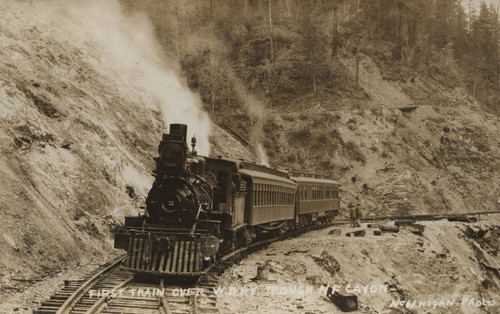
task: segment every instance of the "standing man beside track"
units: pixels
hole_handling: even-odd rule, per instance
[[[355,208],[356,224],[357,227],[361,227],[361,220],[362,216],[361,209],[359,204],[357,204]]]
[[[350,204],[351,205],[350,208],[351,227],[356,227],[357,221],[356,223],[357,218],[356,216],[357,212],[357,208],[356,208]]]

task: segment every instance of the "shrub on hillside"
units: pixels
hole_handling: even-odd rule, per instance
[[[347,141],[344,146],[345,151],[347,156],[351,159],[355,161],[363,163],[363,164],[366,163],[366,158],[363,153],[359,150],[358,146],[353,142],[351,141]]]
[[[307,145],[307,141],[310,141],[312,138],[312,134],[311,127],[309,126],[305,126],[300,129],[292,132],[289,134],[291,140],[300,142],[304,144],[305,145]]]

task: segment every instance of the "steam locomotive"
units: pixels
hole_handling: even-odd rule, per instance
[[[153,173],[155,180],[146,200],[145,214],[134,217],[125,217],[125,225],[115,233],[115,247],[127,250],[126,268],[136,273],[163,276],[201,276],[217,258],[261,238],[276,236],[291,229],[303,227],[317,221],[324,222],[332,220],[339,212],[339,183],[325,176],[298,172],[285,172],[241,160],[203,157],[196,155],[196,140],[193,136],[191,152],[187,144],[187,124],[171,124],[169,134],[164,134],[158,149],[159,156],[155,159],[156,167]]]

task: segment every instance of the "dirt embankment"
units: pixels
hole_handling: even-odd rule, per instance
[[[461,89],[449,88],[430,78],[417,75],[412,79],[404,82],[387,81],[383,78],[377,65],[367,56],[362,56],[360,68],[360,86],[369,97],[364,108],[355,109],[341,104],[318,103],[302,111],[270,114],[265,127],[267,138],[265,146],[271,158],[271,162],[295,168],[328,173],[342,183],[342,207],[347,209],[350,204],[361,206],[366,214],[402,214],[492,211],[499,210],[500,184],[500,124],[499,117],[485,112]],[[352,58],[339,59],[353,72],[355,67]]]
[[[38,2],[5,1],[0,4],[0,138],[0,283],[2,294],[0,301],[9,300],[9,293],[23,290],[27,285],[60,271],[62,267],[72,267],[105,260],[117,253],[112,250],[112,232],[125,215],[135,215],[152,182],[153,160],[161,134],[168,122],[188,122],[192,132],[197,134],[200,153],[208,152],[210,123],[196,107],[197,98],[187,90],[156,49],[152,28],[142,16],[123,16],[118,4],[112,1],[68,2],[64,1]],[[228,140],[223,132],[212,126],[217,131],[211,139],[217,155]],[[251,155],[234,140],[235,149],[223,152],[236,158]]]
[[[237,313],[323,313],[342,312],[325,295],[327,285],[357,295],[359,303],[359,313],[492,313],[500,311],[500,279],[498,272],[500,265],[498,234],[500,230],[500,215],[482,217],[477,223],[470,224],[445,221],[421,222],[425,227],[422,235],[414,234],[402,227],[398,233],[384,233],[379,236],[373,235],[373,229],[367,228],[365,237],[346,237],[345,233],[353,229],[347,227],[333,228],[308,233],[298,238],[272,244],[269,248],[253,254],[224,273],[219,282],[219,302],[222,312]],[[268,280],[254,280],[257,274],[257,266],[269,265],[270,274]],[[332,229],[340,229],[341,235],[329,234]]]

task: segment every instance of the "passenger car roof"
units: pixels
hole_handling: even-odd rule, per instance
[[[314,183],[327,184],[339,186],[340,185],[338,181],[336,181],[329,179],[318,178],[302,177],[290,177],[290,179],[299,183]]]

